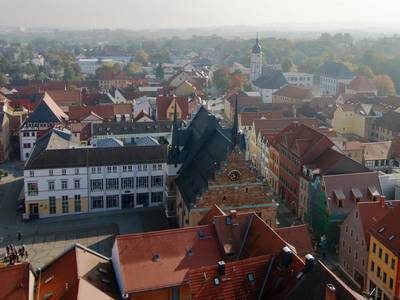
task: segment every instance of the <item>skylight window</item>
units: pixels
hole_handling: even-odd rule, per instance
[[[391,241],[395,238],[395,235],[392,235],[388,238],[390,242]]]
[[[248,281],[250,282],[254,282],[255,281],[255,277],[253,273],[248,273],[247,276]]]
[[[221,283],[219,278],[217,277],[213,279],[213,281],[215,286],[219,286]]]

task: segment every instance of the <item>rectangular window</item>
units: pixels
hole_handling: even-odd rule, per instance
[[[37,196],[38,194],[38,183],[36,182],[32,182],[27,184],[28,191],[28,195],[31,196]]]
[[[149,183],[148,176],[143,176],[139,177],[136,177],[136,187],[139,188],[145,188],[149,186]]]
[[[378,265],[377,270],[377,275],[380,279],[381,273],[381,269]]]
[[[143,164],[142,166],[142,170],[145,171],[149,170],[148,169],[148,168],[147,164]]]
[[[79,195],[75,195],[74,198],[74,202],[75,212],[81,212],[81,196]]]
[[[34,177],[34,171],[32,170],[29,171],[29,176],[32,177]]]
[[[117,195],[110,195],[106,196],[106,202],[107,208],[118,208],[119,206],[119,196]]]
[[[66,190],[68,187],[68,181],[66,180],[62,180],[61,183],[61,189]]]
[[[382,248],[379,248],[378,253],[378,257],[381,258],[382,258]]]
[[[389,288],[392,289],[393,289],[393,280],[391,277],[389,280]]]
[[[163,192],[154,192],[156,193],[151,193],[151,201],[153,204],[162,203],[163,201]]]
[[[162,170],[162,164],[158,164],[158,170]]]
[[[137,196],[136,202],[138,206],[142,206],[147,207],[149,203],[149,194],[147,193],[138,193]]]
[[[49,176],[53,176],[54,174],[53,170],[51,168],[49,171]]]
[[[80,172],[79,168],[75,168],[75,173],[77,176]]]
[[[393,257],[391,260],[391,269],[394,270],[395,268],[395,260]]]
[[[109,166],[107,168],[107,173],[112,173],[112,168],[113,167]]]
[[[100,174],[102,173],[102,167],[97,167],[97,173]]]
[[[55,185],[54,181],[49,181],[48,184],[48,188],[51,192],[52,191],[55,189]]]
[[[122,172],[125,172],[123,173],[127,172],[127,167],[125,164],[122,168]]]
[[[103,179],[93,179],[90,181],[90,185],[91,191],[102,190],[103,190]]]
[[[106,190],[115,190],[119,189],[119,179],[117,178],[108,178],[110,179],[106,179]]]
[[[66,175],[66,169],[62,169],[62,175]]]
[[[117,173],[118,169],[117,166],[114,166],[112,167],[113,173]]]
[[[52,197],[49,197],[49,213],[51,214],[55,214],[56,212],[56,198],[54,196],[50,196]]]
[[[389,254],[385,253],[384,258],[385,263],[388,264],[388,255]]]
[[[383,272],[383,281],[385,284],[387,280],[387,276],[386,272]]]
[[[153,164],[152,167],[153,171],[156,171],[157,169],[157,164]]]
[[[92,197],[91,198],[91,208],[94,209],[98,209],[103,208],[103,196],[94,196]]]
[[[69,212],[68,203],[68,196],[62,196],[62,213],[67,213]]]
[[[373,245],[372,249],[373,253],[376,253],[376,245],[374,242]]]
[[[121,178],[121,189],[133,189],[134,187],[134,178],[132,177],[127,177],[125,178]]]
[[[80,189],[80,180],[74,180],[74,188],[76,189]]]
[[[154,187],[162,187],[163,185],[163,176],[151,176],[151,186]]]
[[[370,268],[371,272],[373,272],[375,268],[374,269],[375,266],[374,261],[371,261],[371,264]]]
[[[94,174],[96,174],[96,168],[94,167],[91,168],[91,173]]]
[[[133,168],[132,165],[129,165],[128,168],[128,172],[132,172]]]

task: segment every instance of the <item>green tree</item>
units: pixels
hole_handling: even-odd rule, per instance
[[[136,62],[131,62],[127,64],[126,68],[126,72],[130,75],[138,74],[143,73],[143,70],[140,64]]]
[[[156,70],[155,74],[157,79],[162,80],[164,80],[164,72],[161,62],[160,62],[157,67]]]
[[[64,66],[64,74],[63,79],[66,80],[71,80],[75,79],[75,74],[74,70],[71,65],[68,64]]]
[[[374,77],[374,73],[370,67],[366,65],[360,65],[362,66],[358,66],[354,71],[357,75],[364,76],[368,76],[366,77],[372,78]]]
[[[292,70],[290,69],[292,69],[294,65],[291,59],[290,58],[286,58],[282,63],[282,71],[284,72],[288,72]]]
[[[0,73],[0,86],[2,86],[8,84],[9,80],[8,82],[8,77],[4,74]]]
[[[391,96],[396,94],[396,93],[393,81],[391,77],[387,75],[376,75],[373,79],[373,81],[378,91],[378,96]]]
[[[135,53],[135,60],[141,64],[142,65],[147,65],[149,61],[149,55],[144,50],[140,50]]]
[[[230,78],[229,70],[227,67],[223,66],[214,71],[213,77],[213,81],[217,89],[223,90],[227,90],[228,86],[229,86]]]

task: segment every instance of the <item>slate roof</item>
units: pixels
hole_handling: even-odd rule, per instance
[[[388,129],[396,133],[400,131],[400,113],[393,111],[389,111],[380,118],[375,121],[376,126],[383,128]]]
[[[135,164],[150,163],[161,163],[166,162],[167,154],[167,145],[157,145],[155,146],[146,146],[145,152],[143,146],[129,146],[113,148],[82,148],[64,149],[46,150],[30,156],[25,165],[25,169],[40,169],[59,168],[82,167],[113,165]],[[35,145],[34,152],[37,145]]]
[[[353,77],[353,73],[351,72],[347,66],[342,63],[338,62],[334,62],[330,61],[331,62],[326,62],[318,69],[317,73],[321,76],[329,77],[339,79],[350,79]]]
[[[63,123],[68,120],[68,117],[54,101],[49,96],[45,95],[34,111],[26,118],[21,126],[22,127],[27,123],[46,123],[48,122]]]
[[[281,71],[270,69],[266,69],[260,77],[253,82],[254,85],[259,88],[264,89],[279,89],[288,84],[287,80],[286,79]]]
[[[172,121],[157,121],[153,122],[110,122],[98,124],[93,124],[93,136],[112,135],[134,134],[138,134],[165,133],[171,132],[172,126]]]
[[[261,53],[262,49],[260,43],[259,44],[259,39],[257,38],[254,45],[252,49],[252,53],[257,54]]]
[[[201,194],[204,189],[208,186],[208,180],[212,178],[217,166],[221,161],[225,160],[230,152],[231,143],[230,136],[226,134],[218,122],[214,115],[210,114],[204,107],[200,107],[197,113],[185,131],[186,140],[180,153],[180,160],[182,164],[176,183],[187,206],[190,207],[196,201],[196,196]]]
[[[299,281],[295,288],[287,295],[286,300],[317,300],[326,299],[325,295],[326,291],[326,285],[331,284],[335,287],[336,291],[336,300],[363,300],[364,297],[352,290],[331,271],[320,261],[317,261],[314,266],[312,272],[306,273]]]

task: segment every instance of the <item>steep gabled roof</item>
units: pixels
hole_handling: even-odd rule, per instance
[[[46,92],[58,105],[62,106],[81,105],[81,94],[80,90],[46,90]]]
[[[50,98],[46,93],[42,100],[38,105],[34,111],[27,117],[21,126],[22,127],[27,123],[37,123],[46,122],[63,123],[68,120],[68,117],[54,101],[54,100]]]
[[[278,96],[287,97],[292,99],[307,100],[311,100],[312,96],[312,91],[308,88],[301,87],[290,85],[286,85],[277,91],[273,93],[273,95]]]
[[[348,86],[349,89],[354,91],[361,92],[376,92],[376,87],[372,80],[365,76],[357,76],[352,80]]]
[[[303,225],[292,226],[288,227],[276,228],[275,232],[279,235],[289,244],[295,248],[297,254],[301,257],[305,256],[306,254],[310,254],[314,252],[311,240],[310,233],[308,232],[307,225],[303,224]]]
[[[174,100],[174,97],[182,113],[182,119],[187,119],[189,115],[189,106],[188,97],[184,96],[158,96],[156,100],[157,106],[157,119],[160,120],[165,120],[169,119],[167,115],[167,110],[168,108]]]

